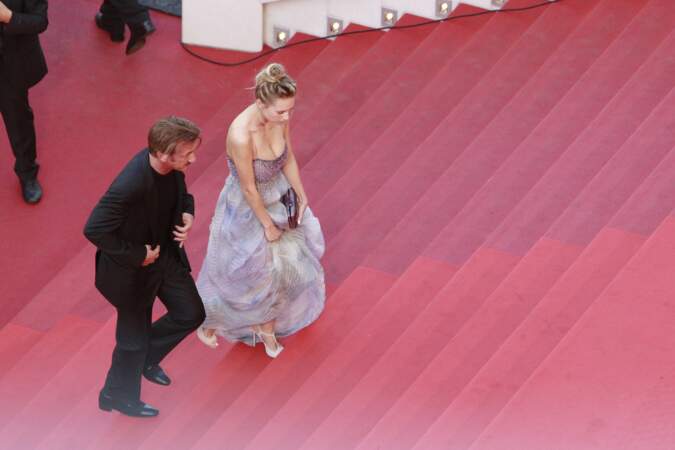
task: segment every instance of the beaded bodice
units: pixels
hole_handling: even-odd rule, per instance
[[[287,147],[285,147],[281,155],[277,158],[272,160],[260,159],[253,159],[253,167],[255,178],[257,183],[263,183],[271,181],[283,169],[288,157]],[[238,179],[238,176],[235,165],[231,158],[227,155],[227,163],[231,174]]]

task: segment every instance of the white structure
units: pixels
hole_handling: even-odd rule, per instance
[[[395,10],[399,17],[407,13],[431,19],[437,19],[438,0],[183,0],[182,39],[184,43],[224,49],[230,49],[251,52],[259,52],[265,43],[271,46],[277,46],[275,29],[287,30],[289,36],[297,32],[318,36],[328,36],[328,17],[340,20],[344,27],[353,22],[369,27],[376,28],[382,26],[382,8]],[[496,9],[505,4],[506,0],[447,0],[452,10],[460,3],[464,3],[487,9]]]

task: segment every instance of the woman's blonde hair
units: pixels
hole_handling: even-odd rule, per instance
[[[268,105],[278,98],[288,98],[296,96],[296,82],[286,72],[284,66],[278,63],[270,63],[257,74],[255,80],[256,81],[255,92],[256,99],[261,100],[264,104]]]

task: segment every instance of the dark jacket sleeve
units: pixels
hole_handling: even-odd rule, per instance
[[[100,250],[133,267],[140,267],[145,259],[146,255],[146,249],[144,245],[127,242],[119,237],[117,232],[128,217],[130,204],[142,198],[144,192],[143,190],[142,177],[136,176],[130,176],[126,173],[122,172],[99,201],[93,210],[84,228],[84,235]]]
[[[195,214],[195,209],[194,198],[187,190],[185,182],[185,176],[181,173],[181,181],[184,187],[184,193],[182,201],[183,208],[183,212],[188,213],[194,216]]]
[[[186,193],[184,197],[184,212],[188,213],[194,216],[195,212],[194,199],[192,195],[186,192]]]
[[[25,3],[26,6],[24,12],[12,11],[12,17],[9,23],[3,25],[3,35],[39,34],[46,30],[48,25],[48,19],[47,12],[48,6],[46,0],[26,0]]]

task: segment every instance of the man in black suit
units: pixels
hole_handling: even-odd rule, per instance
[[[42,189],[37,179],[39,167],[36,161],[36,139],[33,112],[29,103],[28,90],[42,79],[47,74],[47,67],[38,36],[48,27],[47,8],[47,0],[0,0],[0,109],[15,158],[14,170],[20,181],[24,200],[31,204],[39,202],[42,196]]]
[[[116,343],[109,372],[99,398],[99,408],[108,411],[115,409],[126,415],[141,417],[155,416],[159,411],[140,401],[141,376],[155,383],[169,385],[170,380],[159,364],[167,354],[202,323],[205,317],[203,305],[190,272],[190,266],[183,246],[194,219],[194,198],[187,192],[184,172],[195,159],[195,152],[201,141],[199,129],[188,120],[169,116],[155,123],[149,132],[148,147],[135,155],[119,174],[93,210],[84,229],[85,236],[97,247],[95,284],[97,288],[117,310]],[[152,324],[152,307],[157,296],[167,308],[167,313]]]
[[[130,38],[127,44],[126,50],[126,54],[129,55],[139,50],[144,46],[147,36],[155,31],[155,27],[151,20],[148,12],[148,8],[139,4],[138,0],[104,0],[95,18],[96,25],[100,28],[108,32],[112,41],[116,42],[120,42],[124,41],[124,36],[125,24],[130,28]]]

